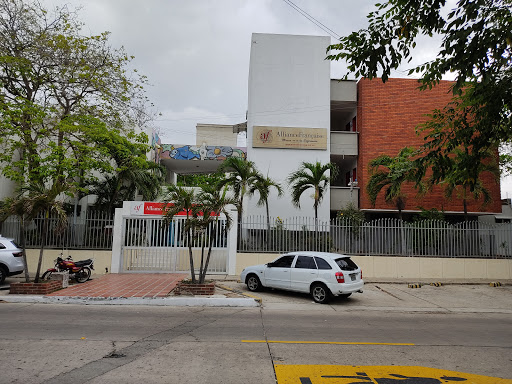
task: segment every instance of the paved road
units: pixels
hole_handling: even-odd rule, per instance
[[[327,306],[313,304],[307,296],[278,292],[264,292],[263,308],[199,308],[75,305],[23,304],[0,303],[0,383],[186,383],[276,383],[274,366],[307,365],[420,366],[512,379],[512,289],[507,287],[491,290],[484,286],[446,287],[439,291],[422,288],[412,292],[403,287],[389,284],[374,288],[368,287],[363,294],[347,301],[337,301]],[[398,307],[392,305],[395,301],[404,302]]]

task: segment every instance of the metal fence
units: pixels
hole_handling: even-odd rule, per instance
[[[287,219],[271,218],[269,227],[265,216],[252,216],[244,219],[240,225],[238,247],[238,252],[265,252],[280,253],[294,251],[320,251],[344,253],[354,255],[377,255],[445,257],[496,258],[512,258],[512,223],[490,224],[474,221],[452,224],[442,221],[427,220],[409,223],[394,219],[382,219],[369,222],[352,222],[345,219],[329,221],[323,221],[300,217]]]
[[[57,219],[53,217],[49,217],[49,229],[46,238],[45,248],[66,249],[111,249],[112,245],[114,216],[101,211],[87,211],[87,213],[79,216],[69,216],[64,230],[60,232],[55,231],[57,224]],[[26,224],[25,238],[27,248],[40,248],[44,222],[44,217],[40,217]],[[2,223],[1,222],[0,232],[2,236],[11,237],[20,242],[21,224],[19,218],[12,216]]]
[[[211,224],[202,231],[196,231],[188,237],[185,227],[185,217],[175,217],[169,224],[160,218],[149,217],[125,217],[123,227],[122,252],[122,272],[188,272],[190,268],[190,244],[195,267],[197,271],[202,261],[205,261],[211,244],[212,250],[208,269],[209,273],[227,273],[228,252],[227,245],[227,232],[225,219],[221,219],[217,222]]]

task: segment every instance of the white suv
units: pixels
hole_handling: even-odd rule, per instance
[[[257,291],[264,287],[275,288],[306,293],[310,293],[316,303],[327,303],[332,296],[348,297],[355,292],[362,292],[364,283],[362,276],[362,271],[348,256],[334,253],[316,252],[292,252],[282,256],[270,263],[263,265],[258,265],[245,268],[241,274],[241,281],[247,284],[248,290]]]
[[[18,274],[21,274],[24,270],[24,266],[22,256],[23,254],[21,249],[17,245],[14,241],[14,239],[2,237],[0,235],[0,284],[2,284],[6,277]]]

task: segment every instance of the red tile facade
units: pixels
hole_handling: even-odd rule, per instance
[[[443,81],[431,90],[419,91],[417,79],[391,79],[384,83],[379,79],[370,80],[362,79],[358,82],[357,123],[359,135],[358,180],[361,187],[360,194],[360,209],[380,209],[389,210],[395,208],[384,202],[384,191],[379,195],[375,207],[372,206],[364,188],[369,178],[368,162],[382,154],[396,156],[401,148],[408,146],[419,147],[423,142],[423,138],[416,134],[415,127],[428,119],[427,115],[436,108],[440,109],[449,102],[452,96],[450,90],[451,82]],[[404,185],[403,190],[407,196],[405,210],[419,210],[419,207],[449,211],[463,211],[462,200],[457,198],[456,192],[451,199],[445,198],[442,187],[437,187],[420,198],[411,185]],[[482,178],[493,199],[490,204],[483,206],[482,201],[468,200],[468,212],[501,212],[500,191],[500,186],[491,175],[483,175]]]

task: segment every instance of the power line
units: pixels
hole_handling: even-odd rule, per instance
[[[325,32],[327,33],[334,38],[338,40],[342,37],[341,36],[325,25],[315,18],[299,7],[290,0],[282,0],[299,13]]]

